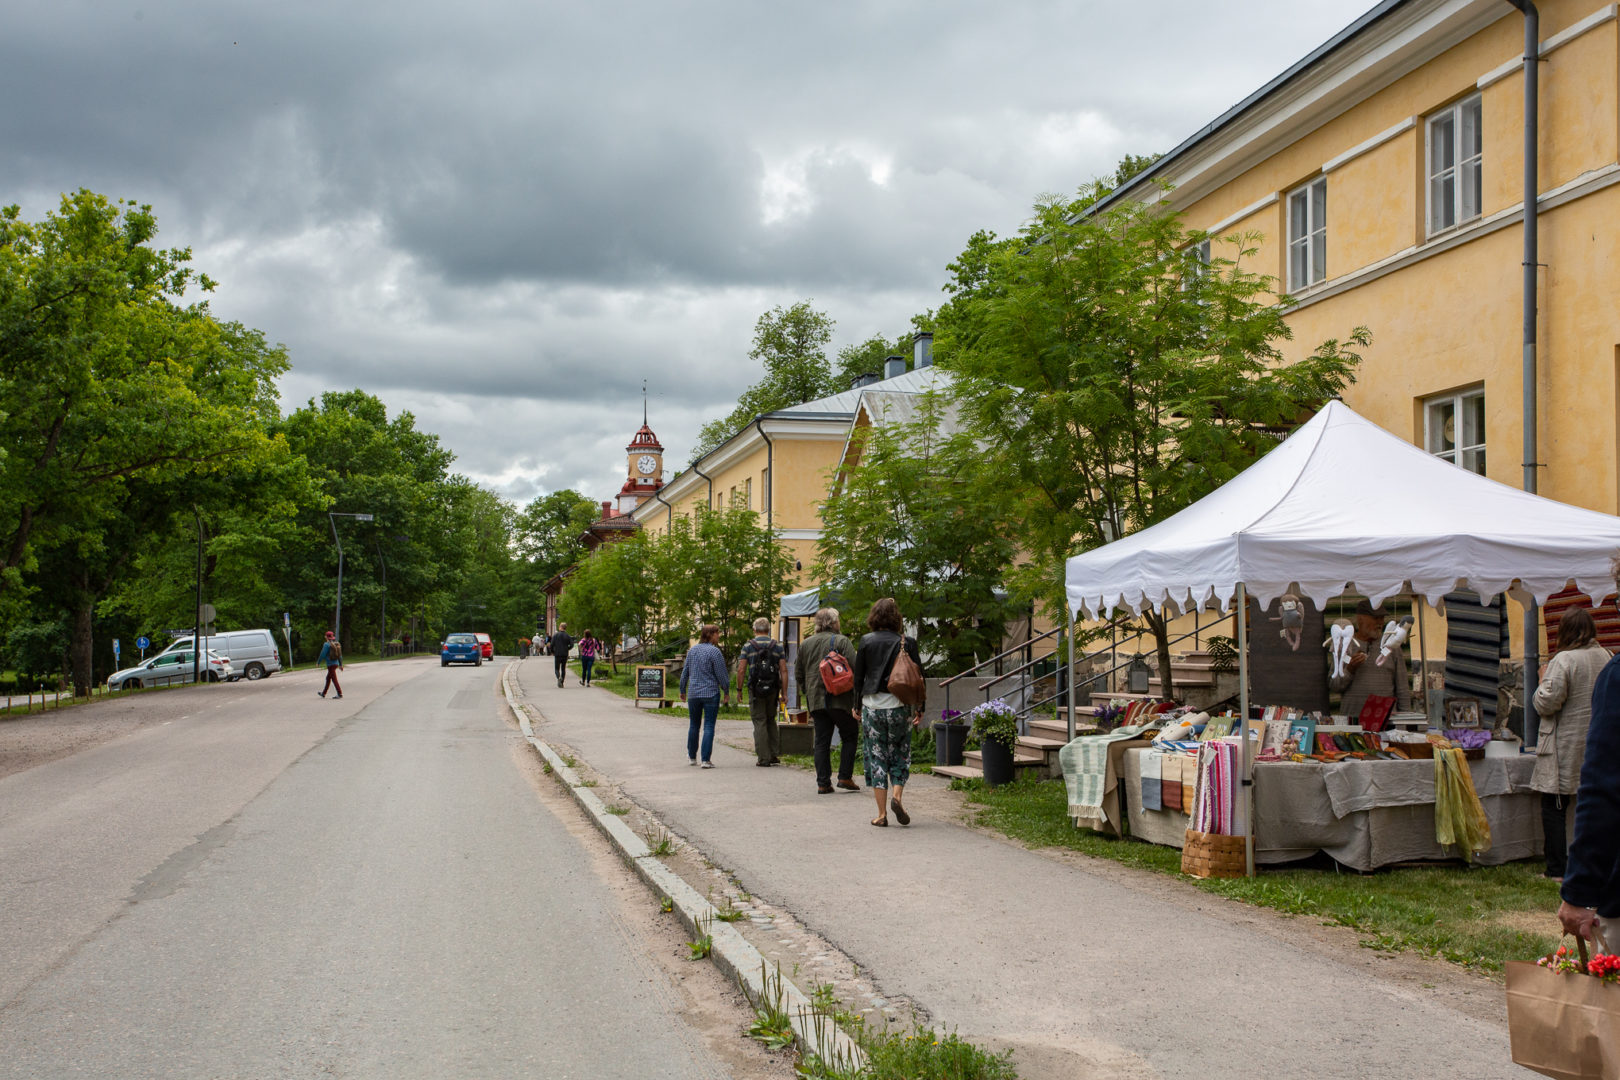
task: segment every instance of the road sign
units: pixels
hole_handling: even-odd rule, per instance
[[[203,624],[210,624],[214,621],[216,614],[216,608],[211,604],[206,603],[201,606],[200,611]]]
[[[151,643],[147,636],[141,635],[136,640],[137,649],[144,650],[151,647]]]
[[[283,615],[283,619],[284,627],[290,627],[290,613],[284,611]]]
[[[112,646],[115,657],[115,663],[117,662],[120,655],[120,640],[116,638],[112,640]]]

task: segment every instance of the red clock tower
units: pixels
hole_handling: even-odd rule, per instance
[[[644,423],[626,448],[628,460],[628,476],[617,497],[616,508],[620,514],[628,514],[648,500],[664,486],[663,471],[663,449],[657,437],[647,424],[644,417]]]

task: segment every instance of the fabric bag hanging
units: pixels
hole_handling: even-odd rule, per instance
[[[1612,1080],[1620,1075],[1620,986],[1588,975],[1560,973],[1535,963],[1511,962],[1506,965],[1506,989],[1512,1061],[1538,1073],[1561,1080]],[[1588,958],[1585,942],[1578,939],[1583,969]]]

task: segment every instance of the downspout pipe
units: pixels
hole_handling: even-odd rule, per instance
[[[767,529],[773,528],[773,507],[772,490],[774,486],[774,443],[763,428],[763,417],[757,417],[754,423],[758,432],[767,445],[767,465],[766,482],[764,486],[763,499],[767,522]]]
[[[666,507],[668,513],[666,523],[666,533],[672,529],[673,511],[672,505],[662,498],[661,490],[655,490],[652,497]]]
[[[711,477],[704,473],[695,461],[691,467],[694,472],[707,482],[708,487],[707,502],[708,509],[713,509],[713,482]]]
[[[1539,12],[1532,0],[1506,0],[1524,15],[1523,227],[1522,296],[1523,320],[1522,358],[1523,442],[1523,490],[1535,494],[1538,486],[1537,388],[1538,384],[1537,355],[1539,169],[1538,164],[1539,126]],[[1536,746],[1539,724],[1533,702],[1540,668],[1540,609],[1533,599],[1526,607],[1524,632],[1523,731],[1525,745]]]

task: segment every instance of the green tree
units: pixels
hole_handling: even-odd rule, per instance
[[[1295,424],[1353,380],[1358,348],[1371,341],[1366,328],[1353,329],[1346,343],[1329,339],[1304,359],[1286,363],[1277,346],[1293,336],[1284,318],[1291,301],[1273,295],[1274,282],[1244,265],[1254,252],[1254,237],[1219,238],[1208,267],[1189,248],[1205,235],[1187,232],[1167,202],[1127,200],[1096,213],[1086,213],[1093,187],[1074,199],[1042,198],[1014,245],[993,246],[966,309],[943,325],[936,343],[941,363],[955,374],[953,394],[989,468],[1016,492],[1029,562],[1013,575],[1024,593],[1062,612],[1062,568],[1065,557],[1163,520],[1219,486],[1276,444]],[[1148,612],[1162,672],[1170,672],[1166,619]]]
[[[833,583],[842,604],[852,611],[864,611],[879,598],[893,596],[907,618],[919,624],[919,642],[926,654],[943,659],[951,671],[962,670],[998,651],[1011,603],[1000,587],[1017,551],[1011,499],[1002,479],[979,465],[980,450],[971,437],[957,429],[955,412],[940,393],[921,394],[914,418],[862,428],[854,435],[856,463],[836,480],[822,517],[823,529],[815,572],[821,580]]]
[[[617,643],[620,636],[633,636],[642,641],[651,641],[658,609],[658,592],[655,574],[655,540],[645,532],[637,532],[624,540],[605,544],[582,559],[568,581],[559,603],[559,617],[581,632],[586,628],[615,646],[610,658],[616,673]]]
[[[907,357],[910,362],[911,336],[907,334],[891,340],[875,335],[857,344],[846,346],[839,350],[832,380],[832,392],[840,392],[851,387],[855,378],[869,374],[883,374],[886,358],[896,355]]]
[[[740,394],[737,405],[727,417],[704,424],[693,454],[694,461],[716,448],[759,415],[818,399],[843,388],[835,387],[825,351],[836,325],[828,315],[812,308],[808,301],[801,301],[785,309],[779,305],[758,317],[749,357],[764,365],[764,377]]]
[[[703,623],[714,622],[722,631],[722,648],[733,657],[751,634],[751,622],[759,616],[771,617],[793,584],[793,556],[760,521],[758,513],[739,507],[722,510],[697,509],[692,516],[675,515],[668,531],[655,540],[653,564],[660,591],[659,600],[669,624],[690,630]]]

